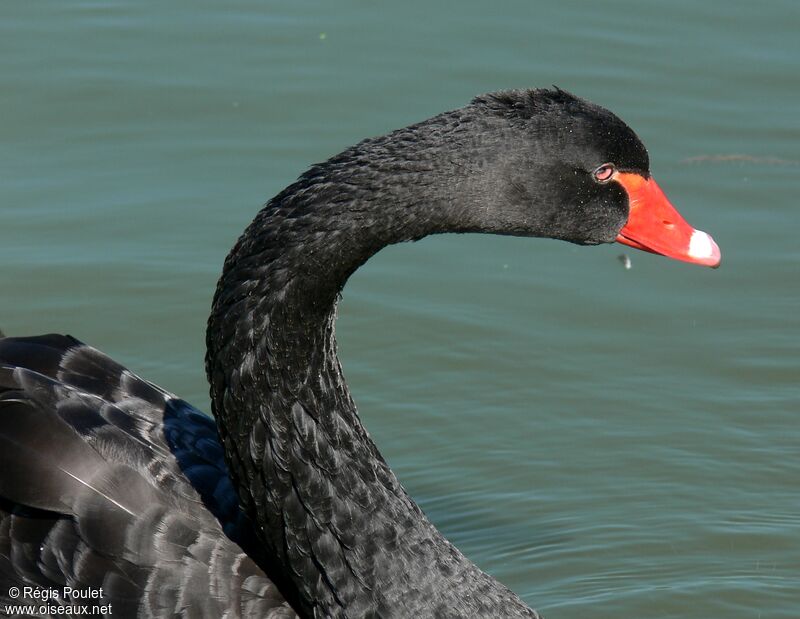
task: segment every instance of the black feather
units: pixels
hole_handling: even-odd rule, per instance
[[[257,563],[259,552],[251,548],[251,558],[235,540],[255,547],[252,526],[239,508],[213,421],[182,401],[140,379],[108,357],[68,336],[49,335],[30,338],[0,339],[0,563],[0,600],[24,605],[26,599],[7,600],[4,593],[12,586],[101,588],[116,617],[141,616],[246,616],[255,606],[266,616],[296,616]],[[245,580],[232,580],[231,565],[248,572],[248,578],[261,582],[260,597]],[[215,588],[215,595],[209,600],[210,582],[226,583]]]

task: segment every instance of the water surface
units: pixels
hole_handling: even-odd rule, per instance
[[[205,318],[224,254],[261,205],[307,167],[359,140],[464,104],[475,94],[507,87],[558,85],[611,108],[632,125],[648,145],[655,176],[690,223],[713,234],[723,249],[724,265],[716,272],[613,246],[587,249],[550,241],[474,236],[443,236],[384,250],[354,276],[345,291],[338,331],[345,370],[367,427],[404,483],[435,523],[473,560],[514,589],[549,618],[795,618],[800,616],[800,429],[800,286],[798,233],[800,5],[788,0],[762,3],[512,2],[502,3],[234,2],[67,2],[5,3],[0,11],[0,327],[12,334],[65,331],[100,348],[139,373],[208,410],[202,363]],[[625,251],[633,262],[626,271],[616,257]]]

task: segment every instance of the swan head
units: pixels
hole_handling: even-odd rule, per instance
[[[714,267],[721,262],[721,252],[711,236],[690,226],[672,205],[651,175],[648,151],[634,131],[610,111],[557,88],[552,90],[515,90],[493,93],[476,98],[472,103],[487,125],[480,135],[487,136],[490,165],[483,168],[490,171],[476,175],[485,195],[491,195],[491,208],[482,212],[481,230],[503,234],[549,237],[585,245],[616,242],[683,261]]]

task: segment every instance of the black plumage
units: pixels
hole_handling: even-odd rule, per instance
[[[249,522],[239,508],[213,421],[181,400],[144,381],[99,352],[68,336],[51,335],[28,338],[0,339],[0,559],[1,603],[40,605],[42,600],[7,597],[10,586],[59,589],[63,587],[103,589],[103,602],[111,605],[113,617],[296,617],[287,603],[256,562],[261,555]],[[78,600],[56,599],[48,603],[66,606]]]
[[[208,324],[206,366],[217,425],[183,401],[132,374],[101,353],[67,336],[0,339],[0,515],[0,579],[6,584],[102,586],[116,617],[292,617],[459,617],[537,617],[515,594],[476,567],[442,536],[398,482],[360,422],[337,360],[334,327],[337,299],[349,275],[383,246],[443,232],[481,232],[558,238],[587,245],[613,241],[628,218],[628,198],[619,184],[597,184],[591,172],[605,162],[648,177],[648,155],[635,134],[612,113],[558,89],[494,93],[480,97],[465,107],[357,145],[311,169],[266,205],[227,256]]]

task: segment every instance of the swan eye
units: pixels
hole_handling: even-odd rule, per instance
[[[615,165],[609,163],[599,166],[593,173],[594,178],[597,182],[604,183],[608,181],[612,178],[616,171]]]

